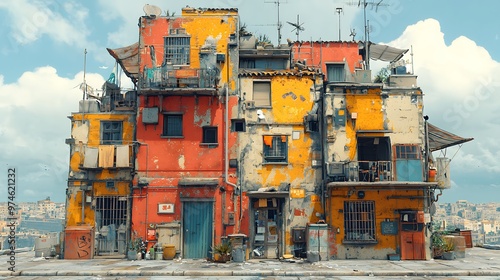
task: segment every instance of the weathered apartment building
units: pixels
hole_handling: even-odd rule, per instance
[[[386,83],[373,83],[365,62],[370,57],[390,62],[397,62],[407,50],[372,44],[368,56],[362,43],[353,41],[299,42],[276,46],[257,41],[255,37],[240,34],[240,23],[237,9],[198,9],[186,7],[178,17],[163,16],[157,12],[139,18],[139,43],[119,49],[108,50],[135,84],[137,90],[115,98],[134,102],[129,111],[113,106],[111,111],[83,112],[72,113],[71,161],[68,200],[67,236],[71,236],[72,226],[94,227],[97,252],[121,255],[119,245],[141,237],[151,248],[155,243],[174,244],[177,254],[184,258],[209,258],[212,246],[230,234],[245,234],[248,238],[248,256],[252,258],[279,258],[286,254],[303,256],[313,250],[319,259],[385,259],[392,253],[404,259],[430,259],[430,223],[438,190],[449,187],[448,159],[433,159],[430,152],[470,140],[458,137],[429,124],[423,114],[423,92],[417,85],[417,78],[400,67],[394,69]],[[102,237],[103,226],[117,238]],[[107,140],[113,140],[114,156],[110,156]],[[115,134],[110,136],[106,124]]]

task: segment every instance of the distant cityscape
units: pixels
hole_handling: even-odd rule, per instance
[[[459,200],[453,203],[445,203],[437,204],[436,211],[433,217],[435,226],[443,230],[452,231],[457,229],[464,230],[471,230],[473,245],[482,244],[500,244],[500,203],[471,203],[465,200]],[[34,202],[18,202],[16,216],[16,247],[21,248],[34,246],[36,238],[52,233],[62,233],[65,215],[65,203],[56,203],[48,198]],[[7,248],[6,240],[10,230],[8,226],[8,204],[5,202],[0,202],[0,233],[1,249]]]
[[[471,230],[473,244],[500,244],[500,203],[481,203],[479,204],[471,203],[466,200],[459,200],[453,203],[440,203],[436,208],[436,212],[433,216],[435,223],[439,225],[441,229],[452,231],[456,229],[465,230]]]
[[[16,226],[16,247],[18,248],[33,247],[37,238],[52,233],[59,233],[63,231],[63,225],[65,217],[65,203],[57,203],[50,200],[50,197],[34,202],[17,202],[17,210],[14,215]],[[7,241],[10,230],[8,224],[10,224],[11,220],[9,216],[9,208],[7,202],[0,202],[0,228],[2,229],[0,233],[0,249],[4,249],[7,248]]]

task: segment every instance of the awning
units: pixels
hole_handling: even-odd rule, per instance
[[[400,49],[392,47],[386,45],[382,45],[371,43],[370,45],[369,52],[370,58],[374,60],[379,60],[384,61],[395,62],[402,58],[407,51],[408,53],[408,49]]]
[[[468,142],[473,140],[473,138],[464,138],[451,133],[441,129],[429,123],[428,124],[429,149],[431,152],[443,149],[451,146],[458,145],[463,143]]]
[[[129,46],[116,49],[112,49],[106,48],[112,57],[113,56],[122,68],[125,74],[135,82],[138,80],[139,72],[139,44],[138,42]]]

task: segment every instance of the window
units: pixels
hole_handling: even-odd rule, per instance
[[[102,121],[101,124],[101,144],[122,144],[122,122],[120,121]]]
[[[182,137],[183,135],[183,127],[182,129],[183,122],[183,118],[182,114],[165,114],[164,116],[163,131],[163,136],[174,137]]]
[[[203,127],[203,144],[217,144],[217,127],[214,127],[207,126]]]
[[[255,107],[271,106],[271,85],[270,81],[254,81],[253,86],[253,99],[255,103]]]
[[[246,128],[245,119],[232,119],[231,122],[231,131],[236,132],[245,132],[246,130]]]
[[[416,145],[395,145],[396,153],[396,159],[420,159],[420,150],[418,146]]]
[[[371,243],[376,242],[375,235],[375,220],[374,201],[344,201],[344,223],[345,233],[344,242]]]
[[[287,135],[273,136],[265,135],[267,136],[263,136],[264,146],[264,163],[287,163]]]
[[[190,37],[182,36],[170,36],[165,38],[165,62],[174,65],[190,65]]]
[[[328,82],[340,82],[345,81],[345,77],[344,64],[327,64],[327,76]]]

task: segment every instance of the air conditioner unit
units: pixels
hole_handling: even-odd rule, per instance
[[[246,110],[247,109],[254,109],[255,107],[255,101],[251,100],[247,101],[245,101]]]
[[[340,162],[327,162],[327,172],[328,176],[344,176],[344,163]]]

